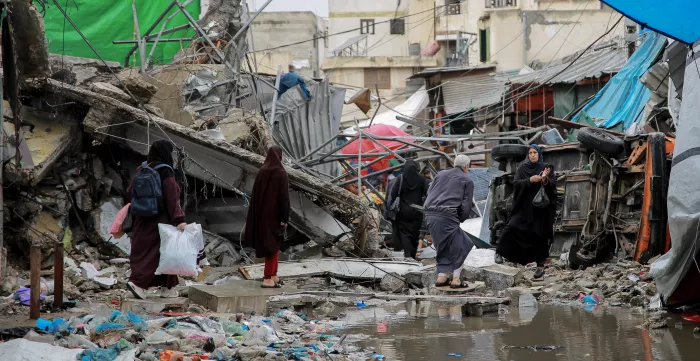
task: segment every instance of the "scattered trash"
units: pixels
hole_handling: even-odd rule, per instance
[[[362,302],[357,302],[356,305],[358,309],[362,309],[363,308],[368,307],[368,305],[366,303]]]
[[[562,346],[540,346],[536,345],[534,346],[504,346],[504,349],[527,349],[535,351],[551,351],[563,348]]]
[[[598,297],[595,295],[586,295],[582,300],[583,303],[587,305],[597,305],[600,303]]]
[[[463,356],[459,353],[448,353],[447,356],[459,357]]]
[[[636,283],[640,281],[641,280],[639,276],[634,274],[630,274],[628,277],[629,280]]]

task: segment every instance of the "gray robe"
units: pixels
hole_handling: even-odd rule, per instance
[[[433,243],[437,251],[437,269],[439,273],[450,273],[462,267],[467,256],[473,246],[472,242],[464,231],[460,228],[460,224],[468,219],[472,206],[474,186],[473,182],[462,169],[455,168],[439,172],[430,186],[424,206],[427,226],[433,238]]]

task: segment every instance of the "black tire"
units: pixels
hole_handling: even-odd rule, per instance
[[[623,140],[609,133],[596,128],[588,127],[577,130],[577,139],[584,148],[598,151],[609,155],[616,156],[620,154],[624,151],[624,144]]]
[[[529,147],[524,145],[518,144],[501,144],[496,146],[491,149],[491,154],[493,159],[500,162],[502,161],[513,160],[519,162],[525,159],[528,155]]]

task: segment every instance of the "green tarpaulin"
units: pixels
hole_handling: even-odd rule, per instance
[[[134,44],[112,44],[112,40],[136,40],[132,6],[133,0],[112,0],[106,1],[84,0],[58,0],[59,4],[63,7],[83,33],[105,60],[123,63],[126,55]],[[94,59],[98,58],[50,0],[46,7],[44,16],[47,39],[51,53]],[[136,5],[139,25],[142,35],[154,23],[171,2],[171,0],[136,0]],[[170,43],[162,43],[157,46],[150,63],[159,64],[169,63],[181,46],[185,47],[190,44]],[[200,0],[195,0],[186,8],[193,18],[198,19],[201,11]],[[183,14],[179,14],[168,22],[167,29],[180,25],[187,24],[187,20]],[[189,38],[194,36],[194,30],[189,29],[165,36],[163,38]],[[141,64],[137,55],[131,58],[130,64]],[[170,14],[176,12],[177,6],[170,10]],[[160,29],[159,24],[153,33],[157,33]],[[149,53],[152,43],[147,48]]]

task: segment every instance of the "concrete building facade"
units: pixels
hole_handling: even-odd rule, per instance
[[[496,65],[499,71],[519,69],[535,60],[547,62],[583,49],[608,30],[616,22],[618,15],[610,8],[596,0],[415,0],[401,1],[398,9],[396,2],[367,0],[329,0],[329,41],[331,50],[345,46],[364,35],[360,40],[360,56],[415,56],[430,43],[437,40],[441,47],[436,57],[439,66],[473,66],[489,64]],[[611,32],[611,37],[623,35],[623,23]]]
[[[321,65],[329,44],[324,36],[328,32],[326,19],[317,16],[312,12],[262,12],[254,21],[251,27],[252,31],[248,36],[249,45],[254,44],[256,52],[255,57],[259,72],[274,74],[280,66],[284,72],[288,72],[291,66],[297,73],[311,77],[321,77]]]

